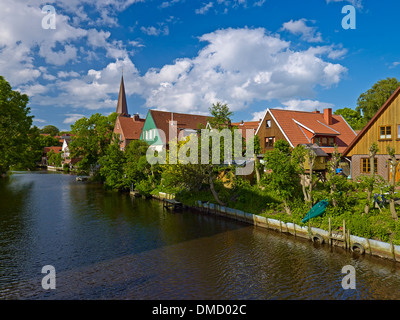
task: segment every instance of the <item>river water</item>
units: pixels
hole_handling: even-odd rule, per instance
[[[31,173],[18,172],[12,175],[8,181],[0,181],[0,299],[212,299],[400,299],[400,264],[368,256],[356,256],[342,249],[316,245],[308,241],[223,218],[193,211],[172,212],[163,210],[162,203],[105,191],[101,185],[75,181],[75,176],[58,173],[35,172]],[[52,265],[56,272],[56,290],[46,290],[42,289],[42,266]],[[342,268],[348,264],[356,268],[356,289],[344,290],[342,286]]]

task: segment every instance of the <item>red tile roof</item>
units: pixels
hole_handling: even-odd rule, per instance
[[[169,121],[177,121],[178,134],[181,129],[198,129],[200,124],[205,128],[209,119],[212,117],[199,115],[170,112],[154,110],[150,110],[151,115],[154,121],[157,128],[164,131],[167,141],[169,141]]]
[[[47,153],[46,154],[52,150],[52,151],[57,154],[61,152],[62,152],[62,147],[60,146],[54,146],[50,147],[44,147],[43,153]]]
[[[356,136],[356,134],[343,118],[341,115],[332,115],[332,122],[329,126],[325,121],[323,113],[296,111],[273,109],[269,109],[269,111],[293,147],[294,147],[300,144],[310,144],[310,138],[314,135],[336,136],[336,143],[338,147],[338,150],[341,154],[353,140]],[[322,150],[328,153],[332,153],[333,149],[332,147],[322,147]]]
[[[139,119],[135,120],[135,118],[133,118],[121,116],[118,118],[122,132],[123,132],[125,139],[130,140],[139,140],[145,120],[146,119]]]
[[[247,139],[246,134],[246,130],[251,129],[253,129],[254,135],[255,135],[257,129],[260,123],[260,121],[247,121],[245,122],[239,122],[231,123],[231,125],[237,127],[237,129],[241,130],[242,136],[246,139]]]

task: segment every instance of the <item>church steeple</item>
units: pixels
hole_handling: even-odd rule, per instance
[[[117,108],[116,113],[120,116],[129,116],[127,107],[125,91],[123,76],[122,74],[121,81],[119,94]]]

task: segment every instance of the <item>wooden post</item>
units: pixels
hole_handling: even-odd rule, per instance
[[[345,220],[343,220],[343,238],[345,246],[345,249],[347,249],[347,244],[346,233]]]
[[[294,220],[293,219],[294,233],[295,238],[296,236],[296,225]]]
[[[392,241],[390,238],[391,252],[392,256],[394,261],[396,261],[395,253],[395,249]]]
[[[280,219],[280,233],[282,233],[282,221]]]
[[[331,229],[331,217],[329,217],[329,227],[328,231],[329,229],[328,240],[328,245],[332,246],[330,245],[332,245],[332,241],[331,236],[332,238]]]

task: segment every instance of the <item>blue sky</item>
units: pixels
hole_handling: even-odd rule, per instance
[[[264,0],[127,0],[63,0],[53,1],[31,0],[0,0],[2,9],[0,13],[0,73],[17,89],[30,96],[30,106],[35,119],[34,124],[40,127],[51,124],[67,131],[75,120],[99,112],[106,115],[115,110],[122,69],[124,74],[129,112],[145,116],[148,109],[207,114],[209,106],[219,101],[227,103],[234,112],[234,121],[259,119],[267,108],[282,108],[311,111],[328,107],[335,109],[345,107],[355,108],[358,96],[379,80],[389,77],[400,77],[400,44],[397,38],[397,23],[400,4],[394,0]],[[356,30],[342,29],[342,7],[352,4],[356,10]],[[56,11],[56,29],[42,29],[42,21],[46,15],[40,11],[45,4],[53,5]]]

